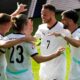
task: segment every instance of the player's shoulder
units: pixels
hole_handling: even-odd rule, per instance
[[[0,35],[0,39],[3,39],[3,37],[4,36]]]
[[[35,45],[34,44],[29,42],[27,42],[23,43],[23,44],[27,51],[27,49],[30,49],[34,47],[35,49]]]
[[[11,33],[7,35],[4,37],[12,36],[15,34]]]
[[[62,28],[61,33],[67,35],[65,36],[71,37],[71,32],[67,29],[63,29]]]
[[[80,33],[80,27],[78,27],[76,31]]]
[[[80,28],[77,28],[73,33],[73,34],[80,35]]]
[[[9,34],[3,38],[5,39],[9,39],[10,40],[20,38],[26,36],[22,34],[10,33],[12,34]]]
[[[41,24],[40,23],[39,28],[46,28],[47,26],[47,24],[45,23]]]
[[[58,21],[57,25],[58,25],[63,27],[64,25],[62,22]]]
[[[13,33],[9,34],[4,37],[4,40],[11,39],[9,38],[13,37]]]
[[[63,30],[67,33],[70,33],[71,34],[70,30],[66,29]]]
[[[58,21],[56,25],[57,28],[62,29],[63,29],[64,26],[62,22]]]
[[[70,30],[66,29],[65,28],[65,32],[67,36],[71,37],[71,34]]]

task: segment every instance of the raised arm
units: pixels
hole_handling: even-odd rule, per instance
[[[11,15],[11,16],[15,16],[21,13],[22,12],[23,12],[27,11],[26,7],[25,9],[26,5],[21,3],[20,5],[17,1],[17,8]]]

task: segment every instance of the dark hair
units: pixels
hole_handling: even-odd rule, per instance
[[[62,12],[62,14],[61,15],[73,20],[75,24],[76,22],[77,24],[77,22],[79,18],[79,16],[75,10],[69,10]]]
[[[20,14],[12,18],[13,24],[13,28],[14,30],[19,32],[20,31],[23,29],[25,23],[26,25],[27,21],[27,16],[24,14]]]
[[[53,12],[56,12],[56,9],[53,5],[49,4],[44,4],[42,7],[49,10]]]
[[[11,16],[5,13],[0,13],[0,24],[3,24],[11,21]]]

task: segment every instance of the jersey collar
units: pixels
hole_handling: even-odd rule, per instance
[[[59,22],[57,20],[54,25],[53,23],[53,27],[52,25],[50,28],[48,26],[48,29],[51,29]]]
[[[14,32],[13,34],[19,34],[23,35],[25,34],[19,33]]]
[[[75,29],[71,34],[73,34],[79,27]]]

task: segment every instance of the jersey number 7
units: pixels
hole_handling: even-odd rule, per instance
[[[47,50],[50,44],[50,40],[47,40],[48,45],[47,43]]]

